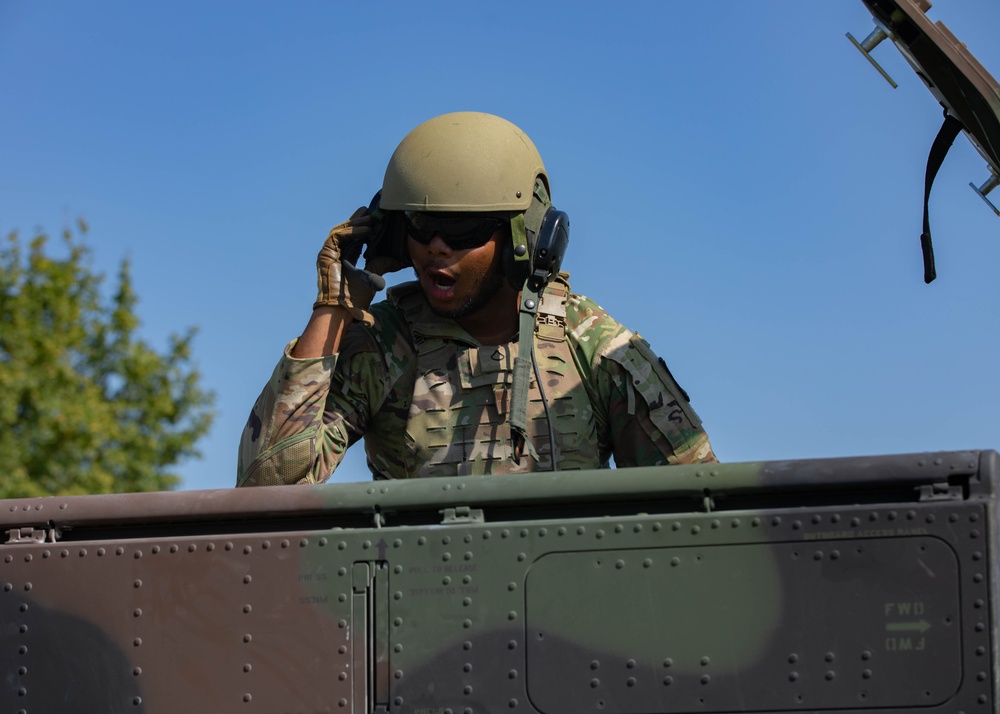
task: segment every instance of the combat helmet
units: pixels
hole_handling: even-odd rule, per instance
[[[464,212],[503,214],[511,220],[511,243],[504,248],[506,271],[511,284],[518,287],[534,273],[543,284],[556,274],[568,241],[568,218],[552,208],[548,176],[541,157],[533,142],[520,128],[503,118],[482,112],[456,112],[435,117],[419,125],[404,138],[391,156],[383,179],[379,208],[388,211]],[[552,234],[543,241],[538,240],[545,228]]]

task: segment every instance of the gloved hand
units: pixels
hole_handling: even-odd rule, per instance
[[[332,228],[317,258],[318,296],[313,307],[326,306],[342,306],[355,319],[373,325],[373,318],[367,310],[376,292],[385,287],[385,281],[379,274],[358,268],[343,255],[351,243],[358,245],[368,240],[372,220],[363,206],[357,210],[349,220]]]

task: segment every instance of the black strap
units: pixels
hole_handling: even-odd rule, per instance
[[[924,283],[930,283],[936,278],[936,274],[929,218],[929,198],[932,186],[937,173],[954,140],[963,127],[962,123],[945,110],[944,114],[945,120],[933,143],[929,154],[926,168],[923,216],[923,231],[921,235],[921,244],[924,266]]]

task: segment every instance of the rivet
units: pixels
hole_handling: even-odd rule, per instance
[[[530,299],[529,299],[525,301],[525,307],[528,309],[534,309],[536,304],[534,300]]]
[[[247,693],[243,695],[243,701],[246,703],[250,702],[252,699],[251,693]]]

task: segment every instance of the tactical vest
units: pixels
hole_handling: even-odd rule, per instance
[[[560,279],[549,284],[543,293],[534,332],[534,354],[542,385],[531,375],[528,405],[528,436],[538,455],[537,461],[526,451],[517,462],[513,459],[509,414],[517,341],[497,346],[477,346],[464,338],[456,339],[456,325],[433,314],[415,284],[400,286],[390,291],[390,298],[405,317],[416,353],[415,383],[406,426],[407,470],[410,477],[469,475],[528,472],[552,469],[554,447],[556,468],[560,470],[606,467],[609,456],[599,454],[596,420],[586,386],[566,338],[566,303],[569,293],[569,285]]]

